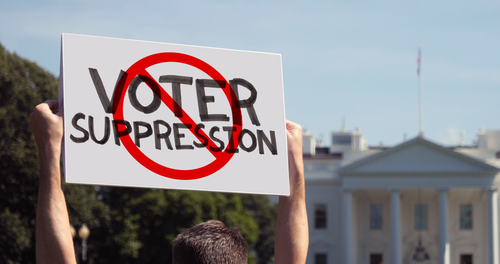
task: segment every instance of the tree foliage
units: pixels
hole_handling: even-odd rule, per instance
[[[34,231],[38,183],[38,164],[37,149],[31,133],[29,122],[29,115],[37,104],[49,98],[57,98],[57,79],[34,63],[21,59],[15,54],[10,54],[0,44],[0,235],[0,263],[35,263],[34,244],[35,235]]]
[[[207,192],[177,191],[166,190],[75,185],[65,184],[64,189],[71,223],[77,230],[84,222],[89,228],[91,233],[88,239],[88,263],[171,263],[171,243],[178,233],[194,225],[210,219],[218,219],[230,226],[238,226],[248,243],[250,255],[249,263],[269,263],[273,257],[276,205],[271,205],[266,196],[227,194]],[[38,152],[29,125],[29,116],[35,106],[45,100],[57,98],[58,80],[52,75],[35,64],[7,51],[0,44],[0,263],[35,263],[35,224],[38,184]],[[74,239],[77,244],[81,241],[77,234]]]

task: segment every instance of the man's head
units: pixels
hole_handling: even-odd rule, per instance
[[[236,227],[227,228],[224,223],[216,220],[210,220],[190,228],[177,236],[173,244],[173,264],[222,264],[226,263],[237,264],[247,264],[247,246],[245,241],[241,234],[240,230]]]

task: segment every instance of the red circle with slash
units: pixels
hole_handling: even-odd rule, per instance
[[[222,81],[226,85],[222,89],[230,105],[233,119],[233,131],[229,142],[234,142],[234,149],[238,148],[239,140],[232,140],[238,138],[236,132],[241,130],[242,125],[241,110],[239,106],[237,98],[226,79],[214,68],[207,63],[193,56],[181,53],[169,52],[164,52],[151,55],[141,59],[128,68],[126,72],[122,75],[113,97],[114,120],[124,120],[123,111],[123,103],[126,91],[133,79],[137,76],[145,77],[147,85],[160,97],[163,103],[173,111],[175,102],[169,94],[164,91],[161,87],[149,74],[145,69],[156,64],[169,62],[186,64],[199,69],[218,82]],[[205,147],[214,155],[215,160],[204,166],[187,170],[175,169],[164,166],[154,161],[144,154],[134,143],[129,134],[119,137],[122,143],[131,156],[147,169],[155,173],[168,178],[180,180],[193,180],[206,177],[218,171],[226,165],[234,155],[234,152],[218,151],[214,151],[209,148],[218,149],[217,145],[200,129],[199,132],[208,139],[208,143]],[[199,140],[199,138],[194,132],[197,124],[183,111],[183,116],[179,118],[184,125],[190,125],[190,130]],[[155,89],[151,88],[152,85],[156,85]],[[124,126],[124,124],[117,124],[117,126]]]

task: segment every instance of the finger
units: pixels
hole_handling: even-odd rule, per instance
[[[63,113],[62,109],[57,109],[57,111],[53,111],[54,114],[59,117],[63,117]]]
[[[302,127],[297,123],[291,122],[293,121],[286,120],[286,130],[289,132],[293,133],[297,132],[301,132],[302,131]]]
[[[56,100],[48,100],[44,102],[44,103],[48,105],[50,109],[54,112],[54,110],[58,110],[59,106],[59,102]]]

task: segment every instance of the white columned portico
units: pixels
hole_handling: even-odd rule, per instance
[[[438,256],[439,264],[450,264],[450,248],[448,230],[448,194],[449,188],[438,189],[439,195],[439,243]]]
[[[391,264],[402,264],[401,245],[401,239],[400,216],[400,199],[401,189],[391,189],[391,221]]]
[[[343,232],[344,256],[344,262],[342,263],[349,264],[355,264],[354,255],[354,241],[353,218],[353,209],[352,202],[353,190],[349,189],[344,189],[343,191],[342,208],[342,212],[343,220],[342,224]]]
[[[499,254],[498,250],[499,246],[498,221],[498,216],[497,189],[493,187],[494,188],[487,188],[486,190],[488,194],[487,200],[488,206],[487,210],[488,212],[488,231],[489,229],[488,236],[488,254],[489,264],[499,264]]]

